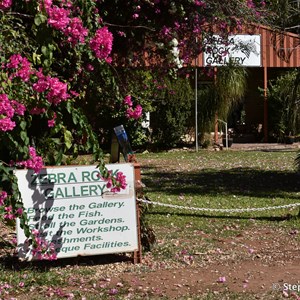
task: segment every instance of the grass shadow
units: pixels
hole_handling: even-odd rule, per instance
[[[283,216],[259,216],[255,217],[251,216],[242,216],[237,214],[233,215],[218,215],[200,214],[192,213],[172,212],[165,212],[149,211],[148,215],[173,215],[183,217],[195,217],[211,219],[217,219],[238,220],[251,220],[264,221],[281,222],[294,219],[300,218],[300,215],[296,216],[295,215],[287,214]]]
[[[266,171],[257,169],[245,168],[234,168],[226,170],[204,169],[198,172],[166,172],[158,170],[154,173],[148,169],[143,167],[144,171],[143,178],[143,182],[146,186],[146,191],[153,192],[158,192],[163,190],[163,192],[172,195],[187,194],[196,195],[194,194],[215,196],[218,195],[231,195],[229,194],[257,197],[285,197],[288,193],[290,198],[300,199],[300,174],[295,172]]]
[[[123,262],[133,263],[133,259],[125,254],[106,254],[104,255],[84,256],[80,256],[69,258],[65,258],[59,259],[52,261],[43,260],[35,261],[20,261],[17,257],[9,255],[3,256],[0,257],[0,263],[2,267],[7,270],[19,271],[29,269],[34,270],[37,272],[47,272],[51,269],[55,268],[59,268],[69,266],[91,266],[100,265],[113,264]]]

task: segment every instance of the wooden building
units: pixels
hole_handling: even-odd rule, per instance
[[[246,66],[248,69],[248,85],[246,94],[244,100],[245,120],[244,131],[248,132],[255,126],[261,126],[263,131],[263,141],[268,142],[268,101],[266,92],[268,84],[268,81],[274,79],[287,70],[300,67],[300,36],[292,33],[273,30],[265,26],[259,26],[253,25],[242,31],[234,33],[237,35],[254,36],[260,36],[260,63],[252,66]],[[195,60],[195,64],[200,68],[207,66],[207,61],[205,61],[205,53],[203,53]],[[259,91],[259,87],[264,89],[264,95],[263,97]]]

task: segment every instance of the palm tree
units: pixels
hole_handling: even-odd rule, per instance
[[[217,114],[219,118],[227,120],[229,114],[232,110],[240,101],[244,95],[246,90],[247,80],[247,72],[245,68],[230,62],[229,64],[223,67],[219,68],[217,73],[215,85],[218,108]]]
[[[247,70],[241,66],[237,65],[232,62],[217,69],[214,84],[206,85],[204,89],[200,90],[198,98],[199,102],[198,124],[202,133],[210,131],[214,123],[215,125],[215,142],[217,143],[218,119],[228,120],[227,119],[230,113],[241,100],[245,93],[247,80]]]
[[[239,65],[234,64],[233,62],[229,62],[227,65],[220,68],[219,69],[217,74],[214,89],[215,87],[215,92],[217,107],[215,118],[215,143],[219,142],[218,141],[218,119],[226,120],[225,122],[227,123],[227,119],[230,113],[241,100],[244,95],[246,90],[247,80],[247,72],[245,68]]]

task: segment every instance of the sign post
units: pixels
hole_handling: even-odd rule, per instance
[[[225,39],[218,35],[214,35],[205,41],[205,51],[203,52],[204,58],[204,66],[222,66],[227,65],[230,61],[242,66],[255,67],[260,67],[262,63],[261,62],[261,35],[235,35],[229,36]]]
[[[39,174],[34,174],[32,170],[16,170],[16,175],[18,179],[19,188],[28,218],[30,228],[38,230],[41,236],[46,240],[54,244],[57,258],[61,258],[92,255],[140,251],[138,220],[136,205],[135,182],[135,172],[133,164],[112,164],[105,166],[114,173],[121,172],[126,176],[127,188],[118,193],[111,193],[106,186],[106,182],[101,179],[99,170],[94,165],[84,166],[51,167],[43,169]],[[17,245],[19,258],[30,260],[34,259],[26,245],[26,237],[17,220]]]

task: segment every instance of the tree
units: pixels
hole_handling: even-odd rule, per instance
[[[286,31],[293,32],[299,34],[300,32],[300,28],[299,24],[300,18],[300,5],[299,1],[289,0],[271,0],[268,4],[270,11],[269,18],[272,18],[272,23],[280,29]]]

